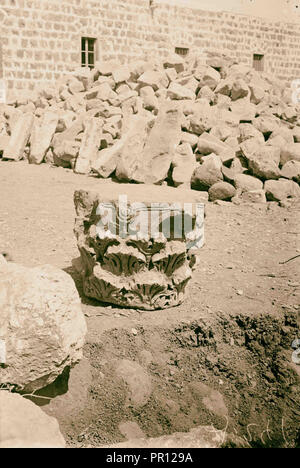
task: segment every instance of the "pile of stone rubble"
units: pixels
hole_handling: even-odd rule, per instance
[[[127,65],[110,62],[97,63],[93,70],[82,68],[59,79],[53,86],[39,89],[11,101],[0,108],[0,158],[7,160],[28,159],[29,163],[38,164],[43,162],[72,169],[77,173],[113,179],[122,182],[165,184],[209,192],[209,200],[251,201],[255,202],[278,201],[300,196],[300,106],[293,105],[291,88],[273,77],[256,71],[222,56],[213,56],[204,61],[195,55],[185,60],[176,55],[159,62],[137,62]]]

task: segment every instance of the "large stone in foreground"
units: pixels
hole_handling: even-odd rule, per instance
[[[82,275],[84,292],[87,296],[106,302],[148,310],[159,309],[175,306],[183,301],[186,286],[191,277],[198,250],[203,245],[203,202],[207,201],[207,195],[189,190],[179,190],[169,187],[157,187],[141,185],[119,184],[109,184],[101,187],[101,192],[76,191],[74,197],[77,216],[75,226],[75,232],[82,262]]]
[[[5,350],[2,354],[0,370],[0,384],[11,384],[16,386],[18,390],[33,391],[44,387],[53,382],[67,366],[72,366],[81,359],[86,330],[86,324],[81,308],[80,298],[71,277],[63,271],[49,265],[33,268],[28,268],[12,263],[3,263],[0,267],[0,335],[2,346]]]
[[[65,448],[65,442],[63,437],[60,432],[58,423],[55,418],[49,416],[43,412],[40,408],[30,401],[17,394],[6,391],[0,391],[0,448]]]

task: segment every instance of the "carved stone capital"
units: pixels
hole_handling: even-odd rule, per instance
[[[86,296],[122,306],[149,310],[166,308],[180,304],[183,300],[186,286],[192,275],[198,253],[203,243],[204,199],[202,193],[185,190],[179,190],[168,187],[158,187],[141,185],[117,184],[103,185],[100,192],[75,191],[74,199],[77,216],[75,224],[75,232],[82,262],[83,289]]]

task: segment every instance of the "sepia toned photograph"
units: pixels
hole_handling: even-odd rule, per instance
[[[201,466],[201,448],[300,448],[300,0],[0,0],[0,448],[100,448],[99,462],[108,465],[119,463],[131,466],[182,464]]]

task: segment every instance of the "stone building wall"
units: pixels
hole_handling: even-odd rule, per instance
[[[64,73],[80,66],[81,55],[80,50],[82,36],[97,38],[97,54],[99,60],[115,58],[123,62],[138,58],[157,56],[165,56],[177,46],[200,50],[203,54],[208,51],[225,53],[246,64],[252,64],[253,53],[265,55],[265,71],[272,73],[280,78],[291,80],[300,77],[300,23],[282,23],[264,18],[246,16],[220,11],[205,11],[172,5],[167,2],[158,3],[155,8],[151,8],[149,0],[0,0],[0,7],[5,14],[0,30],[0,34],[3,45],[3,76],[10,88],[29,88],[38,83],[52,81]]]

